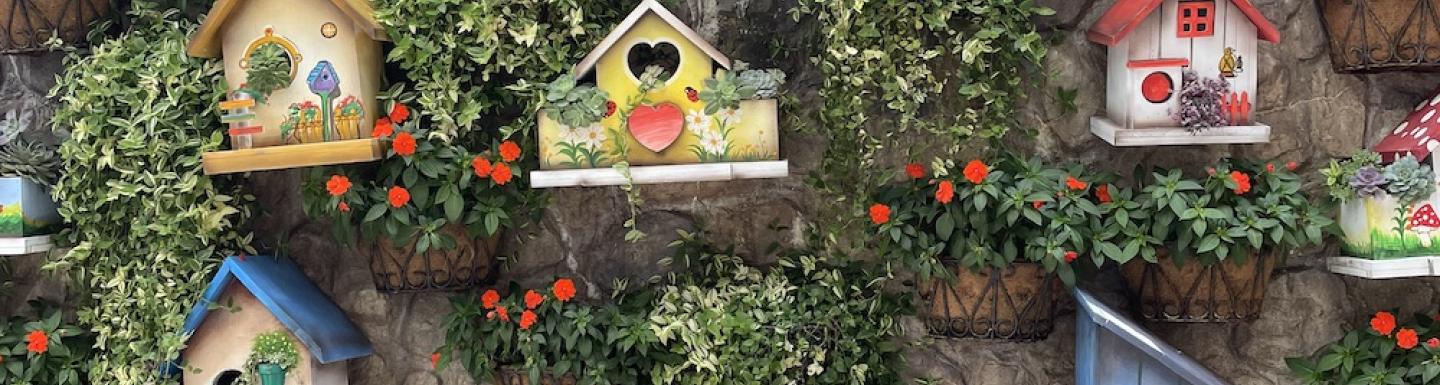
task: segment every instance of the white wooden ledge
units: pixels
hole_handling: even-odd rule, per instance
[[[42,235],[38,236],[5,238],[0,238],[0,255],[20,255],[36,253],[47,251],[52,248],[53,244],[50,235]]]
[[[1384,279],[1395,278],[1440,276],[1440,257],[1410,257],[1381,260],[1375,260],[1351,257],[1329,257],[1327,261],[1327,268],[1334,273],[1372,279]]]
[[[679,165],[634,166],[629,169],[635,184],[650,184],[690,182],[723,181],[745,179],[782,178],[788,176],[788,160],[768,161],[695,164]],[[532,188],[613,186],[628,184],[626,178],[618,171],[612,168],[595,168],[591,169],[550,170],[533,171],[529,173],[529,181]]]
[[[1090,124],[1092,133],[1113,145],[1119,147],[1175,145],[1243,144],[1269,142],[1271,129],[1268,125],[1260,124],[1245,126],[1230,126],[1209,128],[1197,133],[1192,133],[1184,128],[1138,128],[1128,129],[1104,116],[1091,117]]]

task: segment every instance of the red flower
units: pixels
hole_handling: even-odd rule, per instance
[[[500,320],[506,322],[510,321],[510,316],[509,318],[508,312],[505,306],[497,306],[493,312],[499,316]]]
[[[1396,325],[1394,315],[1386,311],[1381,311],[1376,313],[1370,322],[1371,329],[1382,335],[1389,336],[1394,330]]]
[[[338,196],[342,195],[348,191],[352,185],[347,176],[337,175],[334,175],[327,181],[326,186],[327,190],[331,196]]]
[[[493,309],[499,303],[500,297],[497,291],[493,289],[490,289],[483,293],[481,297],[483,309]]]
[[[1427,339],[1426,345],[1431,348],[1434,349],[1440,349],[1440,338],[1432,338],[1428,340]]]
[[[1238,195],[1243,195],[1251,190],[1251,184],[1249,175],[1246,174],[1239,171],[1232,171],[1229,178],[1237,184],[1233,191]]]
[[[410,114],[408,107],[401,103],[394,103],[388,117],[392,121],[396,123],[402,123],[407,120]]]
[[[388,137],[394,133],[393,125],[389,119],[385,117],[379,117],[375,122],[371,134],[373,138],[377,138]]]
[[[388,192],[388,201],[392,207],[398,208],[404,206],[410,199],[410,195],[407,189],[399,186],[393,186]]]
[[[877,225],[887,223],[891,214],[890,206],[879,203],[874,203],[869,209],[870,220]]]
[[[1078,257],[1078,253],[1074,251],[1066,251],[1064,254],[1064,260],[1066,263],[1070,263],[1077,259]]]
[[[481,156],[477,156],[472,161],[472,167],[476,176],[483,178],[487,178],[492,171],[493,167],[489,159],[487,159]]]
[[[1032,202],[1032,207],[1037,210],[1042,209],[1045,203],[1043,201],[1037,200]]]
[[[491,173],[491,177],[497,185],[504,185],[512,179],[513,175],[508,165],[504,163],[496,163]]]
[[[1088,188],[1088,183],[1081,181],[1077,179],[1072,176],[1067,176],[1066,185],[1067,188],[1073,190],[1084,190]]]
[[[48,338],[44,331],[36,329],[29,332],[29,333],[26,337],[27,343],[27,349],[30,353],[39,354],[45,353],[48,349]]]
[[[1101,203],[1109,203],[1113,201],[1112,197],[1109,192],[1108,185],[1101,185],[1096,188],[1096,195]]]
[[[918,163],[910,163],[905,166],[905,173],[912,179],[918,179],[924,177],[925,169],[923,165]]]
[[[1272,173],[1275,171],[1275,167],[1273,163],[1267,163],[1266,166],[1266,171],[1270,173]]]
[[[349,205],[348,204],[348,203],[341,201],[343,202],[339,202],[338,206],[338,210],[341,212],[348,212],[351,210]]]
[[[436,369],[440,360],[441,356],[441,353],[437,352],[431,354],[430,360],[432,364],[432,369]]]
[[[408,132],[403,131],[397,134],[392,144],[392,148],[395,152],[397,154],[404,156],[409,156],[414,154],[416,147],[416,142],[413,136]]]
[[[1407,328],[1402,328],[1396,335],[1396,342],[1398,347],[1408,350],[1417,346],[1418,342],[1418,335],[1415,330]]]
[[[521,149],[515,142],[507,140],[501,143],[499,150],[501,157],[505,162],[514,162],[521,154]]]
[[[552,293],[556,298],[562,302],[567,302],[575,296],[576,290],[573,281],[567,278],[563,278],[556,280],[552,287]]]
[[[537,321],[537,317],[534,312],[529,310],[524,310],[521,315],[519,325],[521,330],[527,330]]]
[[[954,192],[954,187],[952,182],[946,180],[940,182],[935,193],[935,197],[941,204],[948,204],[953,200]]]
[[[605,105],[606,109],[605,113],[604,113],[603,117],[607,117],[611,116],[615,113],[617,109],[617,105],[615,102],[607,100]]]
[[[1286,164],[1286,169],[1290,171],[1294,171],[1298,168],[1298,164],[1294,161],[1291,161]]]
[[[985,180],[989,173],[988,165],[977,159],[968,162],[963,171],[965,178],[973,184],[980,184]]]
[[[524,296],[524,300],[526,308],[532,310],[539,306],[543,302],[544,296],[533,290],[528,290]]]

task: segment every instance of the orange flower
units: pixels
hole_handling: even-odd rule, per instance
[[[1042,209],[1045,203],[1043,201],[1037,200],[1032,202],[1032,207],[1037,210]]]
[[[341,212],[348,212],[350,211],[350,207],[348,203],[341,201],[343,202],[339,202],[338,206],[338,210]]]
[[[1298,167],[1298,163],[1294,161],[1291,161],[1286,164],[1286,169],[1290,171],[1295,171]]]
[[[398,102],[393,105],[388,117],[392,121],[396,123],[402,123],[407,120],[410,114],[408,107],[401,103]]]
[[[342,195],[348,191],[352,185],[347,176],[337,175],[333,175],[326,183],[326,188],[331,196],[338,196]]]
[[[891,210],[889,206],[879,203],[874,203],[869,209],[870,220],[877,225],[887,223],[891,214]]]
[[[497,306],[493,312],[499,315],[500,320],[506,322],[510,321],[510,316],[509,318],[508,312],[505,306]]]
[[[430,359],[432,364],[432,369],[436,369],[440,360],[441,356],[441,353],[437,352],[436,352],[431,355]]]
[[[1249,175],[1246,174],[1239,171],[1232,171],[1229,178],[1236,183],[1234,190],[1235,194],[1239,195],[1243,195],[1251,190],[1251,184]]]
[[[414,154],[416,147],[416,142],[413,136],[408,132],[401,132],[397,134],[392,144],[392,148],[395,152],[397,154],[404,156],[409,156]]]
[[[1101,203],[1109,203],[1113,201],[1112,197],[1109,192],[1108,185],[1101,185],[1096,188],[1096,195]]]
[[[388,137],[394,133],[393,125],[389,119],[385,117],[379,117],[375,122],[371,134],[373,138],[377,138]]]
[[[477,156],[472,161],[472,167],[477,177],[484,178],[488,178],[490,173],[492,172],[493,166],[489,160],[481,156]]]
[[[524,300],[526,308],[532,310],[539,306],[543,302],[544,296],[533,290],[528,290],[524,296]]]
[[[1388,336],[1392,333],[1396,326],[1395,319],[1392,313],[1381,311],[1376,313],[1370,322],[1371,329],[1382,335]]]
[[[519,325],[521,330],[527,330],[537,321],[537,317],[534,312],[529,310],[524,310],[521,315]]]
[[[941,181],[938,186],[934,197],[942,204],[948,204],[953,200],[954,192],[954,187],[952,182],[947,180],[945,181]]]
[[[906,175],[913,179],[918,179],[924,177],[925,169],[923,165],[919,163],[910,163],[905,166],[905,171]]]
[[[1072,190],[1084,190],[1088,188],[1088,183],[1081,181],[1077,179],[1072,176],[1067,176],[1066,187]]]
[[[552,293],[556,298],[562,302],[567,302],[575,296],[576,290],[573,281],[567,278],[562,278],[555,281],[552,287]]]
[[[1074,261],[1078,258],[1078,253],[1074,251],[1066,251],[1064,254],[1064,260],[1066,263],[1070,263]]]
[[[1407,328],[1402,328],[1396,335],[1396,342],[1398,347],[1408,350],[1414,348],[1418,343],[1418,335],[1415,330]]]
[[[499,152],[502,158],[506,162],[514,162],[521,154],[521,149],[517,144],[508,140],[503,142],[499,147]]]
[[[490,289],[483,293],[481,297],[482,303],[483,308],[488,309],[493,309],[499,303],[500,297],[497,291],[493,289]]]
[[[29,332],[30,333],[26,336],[27,344],[27,349],[30,353],[39,354],[45,353],[48,349],[48,337],[43,330],[36,329]]]
[[[504,185],[512,179],[513,175],[509,167],[506,163],[496,163],[490,175],[491,177],[497,185]]]
[[[978,159],[969,161],[963,170],[964,177],[973,184],[980,184],[988,177],[989,169],[987,165]]]
[[[388,201],[392,207],[398,208],[404,206],[410,199],[410,195],[407,189],[399,186],[393,186],[388,192]]]

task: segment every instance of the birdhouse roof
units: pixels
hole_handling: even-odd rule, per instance
[[[1092,324],[1097,327],[1077,327],[1080,343],[1098,343],[1098,337],[1093,330],[1102,329],[1115,336],[1125,344],[1157,361],[1182,380],[1181,384],[1202,385],[1224,385],[1228,384],[1206,368],[1177,349],[1147,331],[1139,324],[1104,304],[1084,290],[1075,287],[1073,293],[1076,300],[1078,313],[1077,322]],[[1099,373],[1083,373],[1079,376],[1085,377]]]
[[[1380,154],[1384,163],[1392,162],[1408,154],[1413,156],[1418,160],[1425,160],[1436,147],[1440,145],[1440,141],[1435,138],[1440,132],[1440,107],[1440,89],[1437,89],[1435,94],[1430,98],[1419,103],[1411,113],[1384,138],[1371,149]]]
[[[1166,0],[1119,0],[1091,27],[1087,34],[1089,40],[1108,46],[1112,46],[1120,42]],[[1256,28],[1260,39],[1274,43],[1279,43],[1280,37],[1278,29],[1266,19],[1249,0],[1228,0],[1240,10]]]
[[[187,45],[186,51],[190,56],[199,57],[217,57],[221,55],[220,33],[225,22],[246,0],[217,0],[195,34]],[[367,0],[328,0],[356,24],[356,28],[364,32],[374,40],[389,41],[385,30],[374,17],[374,10]]]
[[[209,313],[212,304],[219,300],[226,287],[231,283],[238,282],[251,292],[321,363],[329,363],[367,356],[373,353],[373,348],[365,336],[326,295],[309,280],[292,261],[265,256],[229,257],[223,263],[220,270],[205,291],[203,299],[193,308],[184,325],[183,334],[191,334],[201,326]]]
[[[593,69],[603,54],[607,52],[622,38],[624,34],[636,25],[642,17],[649,13],[653,13],[684,36],[688,40],[704,52],[713,60],[726,69],[731,67],[731,60],[723,54],[659,3],[655,0],[643,0],[633,11],[602,40],[600,44],[585,56],[574,68],[572,72],[575,77],[583,77]]]

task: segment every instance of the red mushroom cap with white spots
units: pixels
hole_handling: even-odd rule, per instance
[[[1425,160],[1440,144],[1440,88],[1433,96],[1423,101],[1398,125],[1384,138],[1371,148],[1382,156],[1383,162],[1390,163],[1408,154],[1413,156],[1418,160]]]
[[[1424,204],[1414,213],[1410,219],[1409,224],[1411,228],[1419,229],[1424,228],[1432,229],[1440,227],[1440,216],[1437,216],[1436,212],[1430,204]]]

